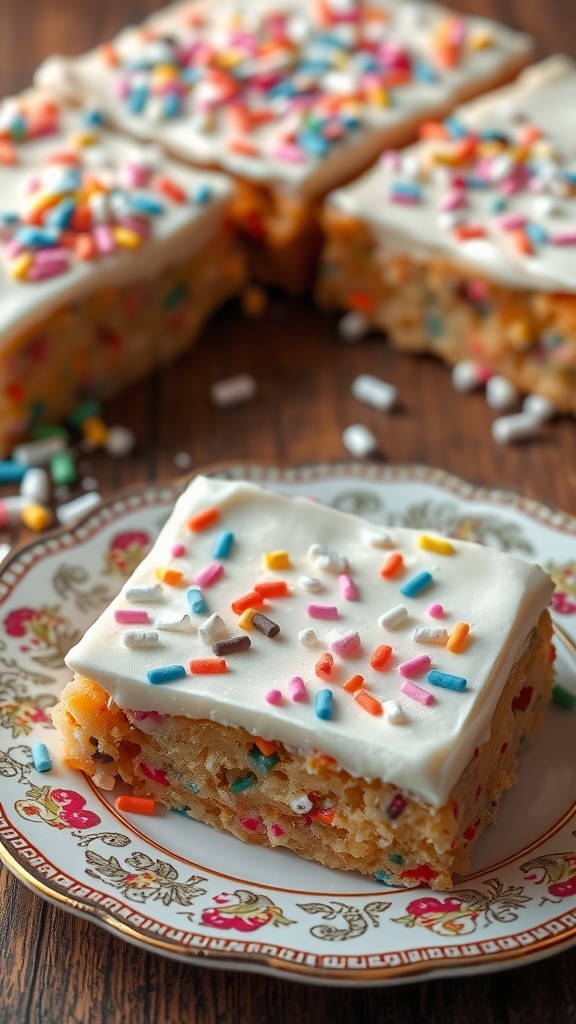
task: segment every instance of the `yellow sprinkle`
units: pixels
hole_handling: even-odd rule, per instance
[[[250,285],[244,289],[241,296],[242,310],[245,316],[252,317],[258,317],[263,314],[267,305],[268,299],[266,290],[258,285]]]
[[[183,578],[183,572],[166,567],[158,567],[155,571],[156,577],[162,582],[171,586],[178,586],[181,582]]]
[[[153,76],[152,76],[154,84],[158,84],[174,80],[178,75],[178,71],[173,65],[167,64],[159,64],[154,69]]]
[[[464,622],[460,622],[455,624],[450,633],[446,645],[447,649],[454,653],[462,653],[465,649],[467,645],[470,628],[468,624]]]
[[[514,347],[518,349],[523,349],[532,345],[532,332],[529,324],[526,320],[517,319],[510,324],[508,330],[509,337]]]
[[[52,513],[45,506],[35,503],[31,503],[23,508],[20,514],[23,524],[34,531],[41,531],[47,528],[52,523]]]
[[[104,422],[97,417],[89,417],[82,422],[82,432],[85,438],[91,442],[94,447],[102,447],[107,440],[108,430]]]
[[[56,205],[62,198],[65,193],[59,192],[55,192],[43,190],[35,193],[26,205],[27,211],[31,213],[38,212]]]
[[[372,104],[379,107],[384,108],[388,107],[390,103],[389,93],[383,87],[377,87],[369,92],[369,99]]]
[[[454,553],[454,546],[449,540],[424,534],[422,534],[418,539],[418,546],[423,549],[439,554],[446,555],[450,555]]]
[[[472,50],[479,50],[488,48],[493,45],[493,37],[490,31],[486,29],[478,29],[471,32],[468,37],[467,42],[468,48]]]
[[[117,226],[112,229],[112,234],[115,241],[121,247],[134,250],[139,248],[142,243],[142,238],[137,232],[129,228],[121,226]]]
[[[8,264],[8,271],[11,277],[15,279],[22,280],[26,278],[28,270],[32,264],[33,258],[29,252],[22,252],[13,260]]]
[[[556,152],[550,141],[546,139],[540,139],[535,142],[532,147],[532,155],[547,159],[554,159],[556,156]]]
[[[248,630],[252,629],[252,622],[253,618],[256,613],[256,609],[252,608],[247,608],[241,615],[238,621],[238,626],[244,630]]]
[[[84,148],[94,145],[96,145],[99,140],[96,133],[88,131],[72,133],[68,141],[73,147]]]
[[[272,551],[264,554],[264,563],[267,568],[273,570],[287,569],[291,568],[290,558],[286,551]]]

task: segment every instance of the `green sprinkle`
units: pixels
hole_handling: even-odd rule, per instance
[[[35,440],[39,440],[51,437],[60,437],[67,442],[70,433],[63,426],[56,424],[40,424],[33,429],[32,435]]]
[[[183,304],[187,300],[188,294],[188,288],[183,284],[177,284],[165,297],[162,304],[165,310],[172,310]]]
[[[181,808],[173,807],[171,809],[173,812],[182,815],[187,816],[187,812],[191,809],[190,808],[185,806]]]
[[[552,690],[552,698],[554,703],[558,706],[566,710],[572,710],[576,705],[576,695],[572,693],[559,684],[555,684]]]
[[[246,775],[238,778],[233,782],[229,784],[230,791],[235,794],[240,793],[256,784],[257,780],[255,774],[251,772]]]
[[[50,474],[53,482],[56,486],[69,485],[73,484],[76,479],[76,469],[74,461],[71,455],[67,452],[61,452],[53,456],[50,462]]]
[[[99,417],[102,410],[100,403],[94,400],[87,400],[78,405],[67,421],[75,428],[80,428],[85,420],[94,417]]]
[[[388,858],[392,863],[400,865],[404,864],[404,859],[402,855],[398,854],[388,854]]]
[[[263,754],[255,744],[248,753],[248,757],[256,769],[267,774],[280,759],[278,753],[274,753],[268,756]]]
[[[29,428],[31,429],[39,423],[44,414],[46,403],[39,399],[34,399],[29,406]]]

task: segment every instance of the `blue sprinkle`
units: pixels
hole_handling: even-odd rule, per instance
[[[391,194],[409,197],[421,201],[422,199],[422,190],[419,185],[406,182],[394,182],[391,188]]]
[[[186,671],[183,665],[174,664],[176,665],[162,666],[151,669],[147,672],[148,682],[152,684],[160,684],[178,680],[186,676]]]
[[[12,460],[0,460],[0,483],[15,483],[21,481],[28,469],[28,466],[16,462]]]
[[[323,136],[312,131],[306,131],[298,136],[298,143],[301,149],[310,154],[315,156],[322,157],[327,155],[329,151],[329,143]]]
[[[192,588],[187,591],[187,598],[191,611],[195,614],[205,614],[208,610],[206,603],[200,589],[196,588]]]
[[[329,720],[332,718],[333,706],[333,692],[329,689],[324,689],[317,692],[315,706],[316,716],[320,719],[325,720]]]
[[[436,670],[432,670],[427,673],[427,680],[430,684],[452,690],[461,692],[467,687],[467,681],[465,678],[443,672]]]
[[[526,233],[531,242],[535,245],[542,245],[548,243],[548,234],[544,228],[540,225],[530,221],[526,224],[525,229]]]
[[[17,241],[26,247],[38,248],[55,246],[59,240],[59,233],[57,230],[48,228],[44,229],[32,226],[22,226],[17,231],[15,236]]]
[[[163,99],[162,107],[165,118],[175,118],[181,113],[181,99],[177,92],[168,92]]]
[[[52,191],[56,193],[63,193],[74,192],[81,187],[81,176],[79,171],[74,168],[66,168],[59,174],[57,181],[52,184]]]
[[[294,85],[288,81],[284,82],[280,82],[273,86],[268,92],[268,99],[292,99],[296,93]]]
[[[0,214],[0,224],[7,225],[14,225],[19,223],[21,221],[17,213],[11,212],[4,212]]]
[[[438,73],[432,66],[422,61],[414,61],[412,67],[414,75],[417,81],[427,84],[435,84],[439,79]]]
[[[189,66],[181,69],[180,74],[181,81],[186,84],[192,85],[197,83],[200,80],[202,73],[200,69],[196,67]]]
[[[504,211],[507,207],[507,199],[503,196],[497,196],[491,201],[490,208],[491,213],[500,213]]]
[[[47,226],[58,229],[64,229],[68,227],[76,209],[76,202],[70,197],[66,197],[52,209],[46,219]]]
[[[573,186],[576,186],[576,170],[565,170],[563,173],[563,177],[567,183]]]
[[[104,118],[102,112],[97,109],[88,109],[83,112],[82,119],[82,123],[84,127],[101,127],[104,123]]]
[[[431,573],[427,571],[421,571],[403,584],[400,588],[400,592],[403,596],[412,597],[416,597],[434,581]]]
[[[482,178],[473,176],[474,175],[468,175],[465,179],[466,187],[473,189],[485,189],[489,187],[490,183]]]
[[[142,193],[135,193],[127,197],[129,208],[135,212],[151,216],[155,216],[165,212],[165,204],[156,198]]]
[[[216,559],[225,559],[229,557],[234,541],[234,534],[231,532],[223,532],[220,535],[213,549],[212,557]]]
[[[212,189],[206,184],[202,184],[196,188],[193,194],[193,199],[196,204],[200,205],[204,205],[210,201],[212,197]]]
[[[339,117],[339,121],[342,126],[348,130],[351,131],[360,127],[361,122],[358,116],[348,113],[342,112]]]
[[[32,759],[36,770],[40,772],[50,771],[52,768],[52,762],[47,748],[45,744],[41,742],[34,742],[31,746]]]
[[[189,788],[192,792],[197,793],[199,792],[199,786],[192,782],[188,782],[190,783],[186,783],[187,788]]]
[[[137,115],[143,113],[147,103],[149,90],[147,86],[143,84],[132,89],[128,98],[127,104],[129,112]]]
[[[444,321],[437,313],[430,313],[426,318],[426,332],[433,338],[441,338],[444,332]]]
[[[452,116],[445,119],[444,124],[452,137],[456,139],[463,139],[467,137],[468,131],[465,125],[455,117]]]

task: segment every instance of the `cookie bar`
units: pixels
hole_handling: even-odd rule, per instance
[[[561,411],[576,413],[576,132],[572,113],[576,99],[576,65],[566,57],[554,57],[525,71],[513,85],[460,108],[444,122],[423,125],[421,142],[401,153],[388,152],[375,168],[356,182],[330,196],[324,213],[327,239],[318,291],[323,306],[361,309],[369,322],[385,331],[393,344],[406,351],[431,351],[452,364],[470,357],[509,379],[520,391],[542,393]]]
[[[211,312],[242,287],[246,275],[245,260],[225,221],[231,194],[230,182],[222,175],[192,170],[164,159],[156,148],[124,140],[103,130],[96,114],[66,107],[35,90],[4,101],[0,106],[0,448],[5,450],[44,421],[52,422],[70,413],[84,397],[106,397],[181,352],[194,338]]]
[[[514,782],[518,753],[540,721],[550,695],[552,675],[548,605],[553,584],[539,567],[492,549],[401,528],[387,530],[304,499],[282,497],[250,484],[198,477],[183,494],[154,547],[107,610],[66,658],[75,675],[53,712],[66,762],[87,772],[103,789],[112,789],[118,776],[142,794],[252,843],[283,847],[330,867],[364,872],[391,884],[449,889],[454,873],[464,871],[477,838],[495,815],[501,792]]]
[[[95,104],[112,126],[136,137],[157,140],[175,156],[193,164],[224,169],[235,177],[236,192],[233,210],[237,227],[250,250],[253,271],[261,278],[294,292],[310,283],[321,242],[316,210],[319,198],[367,168],[385,146],[399,146],[413,139],[421,121],[446,115],[458,102],[513,78],[528,61],[531,50],[530,38],[484,19],[463,17],[434,4],[389,0],[364,3],[359,0],[296,0],[206,3],[187,0],[154,15],[138,27],[124,30],[111,42],[78,58],[50,58],[40,69],[36,80],[48,89]]]

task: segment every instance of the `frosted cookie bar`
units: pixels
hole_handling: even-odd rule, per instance
[[[238,291],[245,278],[244,258],[225,223],[231,192],[230,182],[222,175],[195,171],[165,159],[156,148],[125,140],[102,129],[100,118],[94,112],[71,109],[35,90],[0,103],[0,449],[5,450],[44,421],[52,422],[71,412],[84,397],[106,397],[178,353],[194,339],[209,314],[225,299]]]
[[[469,356],[485,364],[487,370],[506,376],[520,391],[541,393],[560,410],[576,413],[576,131],[573,114],[576,99],[576,65],[566,57],[554,57],[524,72],[513,85],[460,108],[447,120],[422,126],[420,142],[401,153],[391,151],[363,178],[330,196],[325,211],[327,242],[318,292],[322,305],[362,309],[370,322],[386,331],[394,344],[407,351],[433,351],[452,364]]]
[[[385,146],[399,146],[413,139],[421,120],[444,116],[460,101],[513,78],[530,57],[530,39],[482,18],[466,18],[438,5],[391,0],[363,3],[358,0],[249,0],[225,0],[221,3],[189,1],[170,6],[138,26],[121,32],[116,39],[77,59],[51,58],[39,70],[37,81],[51,90],[96,104],[112,126],[138,137],[159,141],[175,156],[193,164],[221,168],[236,178],[235,221],[251,252],[253,269],[260,277],[294,291],[309,283],[318,253],[320,234],[315,213],[316,202],[327,192],[365,170]]]
[[[449,889],[454,872],[464,872],[478,836],[495,815],[500,795],[515,779],[518,752],[542,717],[551,689],[550,619],[546,610],[553,584],[540,568],[498,551],[403,529],[386,530],[304,499],[285,498],[248,484],[199,477],[185,490],[154,547],[114,601],[66,659],[75,674],[53,712],[66,762],[89,773],[102,788],[111,790],[118,776],[142,794],[252,843],[283,847],[330,867],[360,871],[391,884]]]

